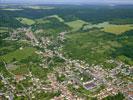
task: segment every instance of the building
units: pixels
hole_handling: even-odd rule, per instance
[[[92,81],[90,82],[84,83],[83,86],[86,90],[90,90],[96,87],[97,85]]]

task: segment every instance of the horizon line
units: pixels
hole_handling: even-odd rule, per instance
[[[19,4],[26,5],[24,4],[30,5],[31,4],[35,5],[40,4],[44,5],[45,4],[52,4],[50,5],[54,4],[58,4],[69,5],[133,5],[133,1],[132,3],[124,3],[120,2],[122,3],[114,2],[116,3],[112,2],[114,3],[104,2],[99,2],[101,3],[97,2],[98,3],[94,2],[86,2],[88,3],[80,2],[49,2],[45,3],[44,2],[42,3],[41,3],[37,2],[39,3],[35,2],[32,3],[30,2],[31,3],[27,2],[22,3],[24,2],[2,2],[1,4],[0,2],[0,6],[2,4]]]

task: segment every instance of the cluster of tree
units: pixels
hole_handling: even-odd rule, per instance
[[[131,31],[128,31],[122,34],[117,37],[117,41],[122,44],[122,47],[120,47],[116,48],[115,52],[112,53],[113,57],[120,57],[120,59],[125,61],[127,63],[132,65],[133,64],[132,59],[133,61],[133,30],[129,30]]]
[[[119,93],[114,96],[109,96],[103,99],[104,100],[124,100],[124,95],[121,93]]]
[[[7,13],[5,12],[6,13],[1,13],[1,12],[0,10],[1,15],[0,13],[0,27],[4,27],[13,28],[26,27],[26,25],[21,24],[16,18],[11,16]]]
[[[112,19],[110,22],[109,20],[110,24],[124,25],[122,24],[133,24],[133,19],[129,18],[124,18],[126,19]]]
[[[35,30],[43,29],[44,30],[49,30],[48,34],[49,33],[54,33],[52,32],[57,33],[69,30],[71,28],[65,24],[62,22],[61,22],[56,18],[51,18],[49,19],[45,19],[50,21],[47,23],[41,23],[32,25],[32,29]]]

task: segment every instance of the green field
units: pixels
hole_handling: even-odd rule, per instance
[[[8,28],[6,27],[0,27],[0,33],[7,32],[8,32]]]
[[[65,23],[67,24],[67,25],[73,28],[72,32],[73,31],[77,31],[85,24],[86,24],[88,23],[82,20],[76,20],[74,21]]]
[[[17,17],[19,18],[15,18],[23,24],[28,25],[32,25],[36,22],[34,20],[26,18],[21,17]]]
[[[121,34],[125,32],[133,29],[133,25],[114,25],[110,24],[110,25],[105,26],[103,30],[103,31],[116,34]]]
[[[4,59],[6,62],[10,62],[14,59],[18,61],[22,61],[21,60],[26,58],[32,55],[32,53],[33,55],[36,49],[35,48],[31,48],[27,47],[28,48],[23,48],[22,50],[18,49],[19,50],[14,51],[2,56],[0,56],[0,59]]]

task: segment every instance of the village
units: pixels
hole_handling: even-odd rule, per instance
[[[123,63],[119,61],[109,60],[106,62],[114,63],[118,66],[110,70],[102,68],[103,65],[96,65],[94,64],[90,65],[84,61],[71,59],[64,56],[61,51],[63,46],[62,44],[65,40],[65,34],[67,34],[67,32],[61,32],[57,38],[58,42],[57,40],[56,44],[58,44],[57,48],[55,45],[54,49],[49,49],[50,45],[55,43],[55,42],[56,41],[52,41],[49,37],[42,37],[39,39],[34,35],[30,28],[29,29],[23,28],[24,29],[19,29],[14,31],[8,39],[13,40],[17,40],[18,38],[22,38],[17,34],[20,33],[25,33],[25,36],[21,39],[24,41],[30,41],[33,47],[38,47],[44,50],[43,51],[39,50],[38,50],[34,53],[41,56],[42,57],[41,62],[38,67],[40,67],[44,69],[48,69],[50,64],[55,62],[51,61],[53,60],[48,61],[48,59],[52,59],[53,57],[57,57],[64,61],[63,62],[60,66],[53,68],[53,71],[47,74],[47,81],[42,79],[40,79],[33,75],[31,71],[29,70],[28,74],[21,76],[23,75],[14,75],[13,73],[9,72],[12,76],[12,78],[7,78],[1,74],[0,75],[0,79],[1,79],[3,84],[4,84],[5,91],[0,91],[0,100],[1,100],[2,96],[9,100],[13,100],[14,96],[25,96],[30,100],[35,99],[35,92],[40,93],[44,92],[47,93],[51,92],[51,91],[55,93],[59,92],[59,95],[55,96],[54,96],[52,100],[64,100],[62,99],[71,100],[85,100],[85,98],[80,98],[76,93],[72,93],[72,92],[68,87],[68,86],[72,86],[73,88],[77,90],[81,88],[81,87],[86,91],[92,92],[88,95],[89,94],[82,94],[85,96],[93,98],[98,98],[96,99],[101,100],[106,97],[111,95],[112,96],[117,94],[121,91],[123,93],[127,100],[133,100],[133,84],[131,79],[133,72],[133,66],[130,66]],[[27,81],[32,83],[28,87],[24,87],[20,82],[25,80],[29,80]],[[22,91],[17,92],[17,87],[13,84],[11,84],[15,82],[16,83],[20,83],[20,85],[22,89]],[[10,64],[5,64],[5,67],[8,71],[8,65]],[[23,47],[19,48],[23,50]],[[63,79],[59,78],[63,77]]]

